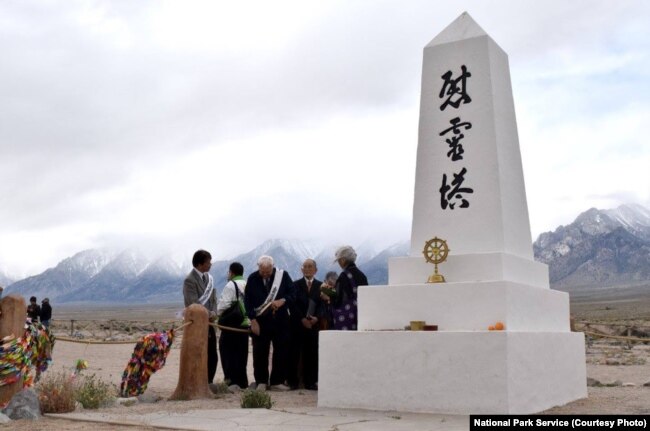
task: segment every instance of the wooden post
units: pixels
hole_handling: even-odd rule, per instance
[[[20,338],[24,335],[24,327],[26,319],[26,306],[24,298],[16,294],[10,294],[0,300],[0,339],[10,335]],[[23,386],[22,378],[17,381],[8,385],[0,386],[0,404],[5,404],[11,399],[13,395],[22,390]]]
[[[632,328],[628,326],[627,329],[627,337],[631,337],[632,333]],[[629,351],[632,347],[631,341],[629,340],[627,340],[627,348]]]
[[[179,379],[176,389],[169,400],[188,400],[206,398],[214,398],[208,384],[207,355],[208,325],[209,321],[207,308],[199,304],[193,304],[186,308],[184,316],[186,322],[191,321],[192,323],[185,327],[183,333],[180,356]]]
[[[113,332],[113,320],[109,320],[109,336],[112,340]]]
[[[73,337],[74,335],[74,321],[76,320],[72,319],[71,319],[70,336]]]

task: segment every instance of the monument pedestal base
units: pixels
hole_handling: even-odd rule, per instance
[[[359,331],[370,330],[392,330],[403,329],[412,320],[422,320],[435,325],[442,331],[484,331],[500,320],[508,331],[559,332],[569,332],[569,294],[564,292],[534,287],[507,281],[489,281],[487,282],[475,282],[378,286],[360,286],[358,296],[358,327]]]
[[[327,407],[455,414],[527,414],[537,412],[587,396],[583,334],[570,332],[452,331],[439,332],[409,331],[324,331],[320,333],[319,362],[319,384],[318,407]]]

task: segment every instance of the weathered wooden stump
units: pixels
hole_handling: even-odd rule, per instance
[[[15,294],[10,294],[0,300],[0,339],[13,334],[17,338],[24,336],[24,328],[26,317],[26,305],[23,297]],[[8,402],[14,395],[22,390],[22,378],[17,381],[8,385],[0,386],[0,405]]]
[[[213,397],[208,385],[207,356],[208,322],[209,324],[208,312],[202,305],[193,304],[185,309],[185,321],[193,322],[185,327],[181,347],[179,373],[179,380],[176,389],[169,400],[187,400]]]

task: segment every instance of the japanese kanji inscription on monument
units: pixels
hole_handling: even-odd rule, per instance
[[[470,203],[466,195],[475,192],[472,188],[463,185],[466,179],[467,168],[463,165],[457,173],[453,172],[450,176],[443,172],[442,179],[442,184],[439,190],[440,194],[440,205],[443,210],[449,209],[454,210],[457,204],[459,208],[468,208]],[[448,107],[460,111],[463,105],[473,102],[467,91],[467,82],[471,75],[466,66],[462,64],[460,76],[454,78],[451,70],[442,75],[443,84],[438,97],[444,100],[439,109],[444,112]],[[459,115],[449,120],[451,126],[438,134],[444,138],[450,150],[445,154],[453,162],[463,161],[463,155],[465,151],[461,142],[465,137],[463,132],[472,128],[472,124],[468,121],[462,122]]]

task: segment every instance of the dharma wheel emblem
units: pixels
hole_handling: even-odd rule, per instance
[[[423,251],[424,259],[429,263],[433,263],[435,268],[434,273],[428,279],[427,283],[438,283],[445,282],[445,279],[443,275],[438,273],[438,264],[444,262],[447,258],[450,251],[446,241],[435,236],[433,239],[426,241]]]

